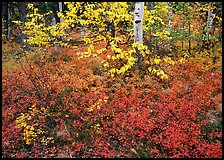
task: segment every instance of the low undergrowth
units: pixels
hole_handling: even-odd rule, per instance
[[[169,76],[168,80],[162,80],[152,75],[145,75],[140,78],[137,71],[130,75],[122,75],[112,78],[104,70],[99,58],[88,58],[83,61],[73,51],[65,50],[57,54],[50,52],[46,53],[40,50],[36,53],[23,52],[24,56],[16,62],[19,67],[9,69],[3,64],[2,77],[2,157],[105,157],[142,157],[159,158],[163,157],[176,158],[209,158],[222,157],[222,73],[220,72],[221,64],[213,63],[211,58],[190,58],[181,64],[172,65],[160,64]],[[212,64],[196,63],[196,60],[208,62]]]

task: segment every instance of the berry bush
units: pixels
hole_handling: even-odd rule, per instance
[[[205,68],[206,64],[200,63],[195,63],[195,59],[188,59],[184,63],[168,66],[164,63],[160,63],[169,76],[169,79],[162,80],[155,76],[145,75],[141,79],[136,72],[131,75],[112,77],[103,71],[102,65],[98,58],[88,58],[84,61],[79,59],[73,51],[64,49],[59,55],[53,52],[39,54],[37,53],[31,54],[27,51],[23,51],[24,57],[17,61],[21,66],[13,70],[3,66],[2,74],[2,157],[84,157],[98,157],[102,158],[119,157],[182,158],[222,158],[222,73],[218,70],[218,66],[209,67]]]

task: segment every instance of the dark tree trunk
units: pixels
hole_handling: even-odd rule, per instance
[[[5,21],[1,23],[3,23],[3,28],[4,30],[3,32],[6,36],[7,34],[8,29],[7,31],[8,28],[8,2],[2,2],[2,19]]]
[[[184,34],[185,21],[183,21],[182,24],[182,31],[183,33],[181,34]],[[186,49],[184,47],[184,37],[182,40],[182,50]],[[183,11],[185,11],[185,3],[183,3]],[[186,18],[186,15],[185,16]]]
[[[106,24],[106,30],[110,32],[110,36],[114,38],[115,38],[116,34],[115,36],[115,31],[114,22],[110,22],[108,18],[108,15],[106,15],[105,19],[106,17],[106,22],[107,26]],[[111,41],[108,40],[106,48],[109,46]],[[106,9],[107,10],[111,9],[110,8],[110,5],[108,5]]]
[[[26,18],[26,3],[24,2],[18,2],[19,17],[19,19],[23,24],[25,22]],[[26,44],[24,42],[25,36],[22,32],[22,29],[20,32],[20,44],[22,45]]]
[[[60,19],[57,14],[57,13],[59,10],[59,3],[58,2],[54,2],[56,3],[54,4],[52,10],[53,8],[53,12],[55,19],[56,17],[56,23],[60,23]]]
[[[110,28],[111,26],[110,30],[111,28],[111,37],[115,38],[115,30],[114,23],[112,21]]]
[[[7,20],[7,6],[8,8],[7,2],[2,2],[2,18],[5,20]]]
[[[182,25],[182,33],[183,31],[182,35],[184,32],[184,28],[185,22],[183,20]],[[182,50],[184,50],[184,38],[183,38],[181,43],[182,45]]]

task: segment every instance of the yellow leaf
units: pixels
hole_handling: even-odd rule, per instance
[[[91,105],[90,108],[89,107],[88,111],[91,112],[93,111],[93,107]]]
[[[109,63],[107,62],[106,61],[103,65],[105,68],[109,66]]]
[[[162,59],[157,59],[155,58],[154,60],[155,64],[159,64],[161,60]]]
[[[133,148],[132,147],[131,152],[132,152],[136,154],[137,154],[136,150]]]
[[[180,61],[180,64],[182,64],[184,60],[184,58],[182,58],[178,61]]]
[[[94,126],[99,127],[100,127],[100,124],[98,123]]]
[[[111,59],[111,55],[107,55],[107,58],[110,59]]]
[[[148,69],[151,73],[152,69],[151,66],[150,68],[149,66]]]

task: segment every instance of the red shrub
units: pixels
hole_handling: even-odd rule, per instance
[[[54,147],[68,146],[74,150],[74,157],[150,157],[154,158],[167,157],[173,158],[220,157],[222,156],[221,126],[218,123],[216,128],[211,128],[209,124],[209,118],[205,116],[212,108],[217,109],[221,101],[222,88],[221,79],[221,73],[217,72],[212,73],[203,71],[200,66],[190,63],[185,63],[181,65],[176,65],[169,69],[171,75],[169,81],[164,82],[153,80],[143,82],[135,79],[135,75],[131,78],[126,78],[126,82],[119,84],[109,79],[99,83],[91,68],[86,64],[80,61],[74,56],[70,62],[64,62],[62,57],[58,57],[56,62],[51,62],[45,61],[45,65],[41,67],[33,64],[33,70],[26,66],[26,70],[30,69],[28,75],[20,71],[15,72],[3,70],[2,100],[3,108],[2,138],[3,142],[3,153],[4,157],[13,157],[12,153],[18,157],[44,157],[44,150],[48,150],[53,154],[57,154]],[[54,138],[55,144],[48,144],[45,148],[41,147],[41,142],[37,140],[27,147],[22,143],[20,143],[22,139],[21,130],[15,127],[15,121],[19,113],[27,112],[29,107],[35,104],[46,109],[46,113],[38,117],[38,123],[32,122],[37,126],[42,126],[46,131],[45,136],[49,135]],[[67,136],[59,136],[58,132],[62,132],[66,128]],[[29,155],[27,150],[32,151],[33,155]]]

